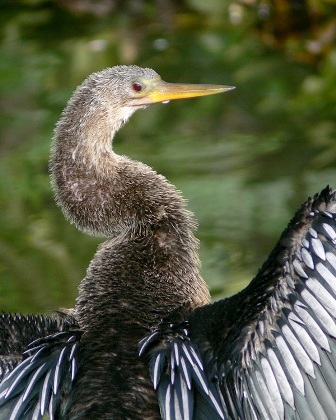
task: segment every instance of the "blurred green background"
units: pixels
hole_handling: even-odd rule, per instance
[[[55,308],[73,306],[78,285],[101,238],[93,238],[80,233],[66,222],[53,200],[48,178],[48,157],[53,128],[72,91],[88,74],[108,66],[131,63],[154,68],[166,81],[236,85],[236,90],[222,95],[156,105],[135,114],[131,121],[118,135],[114,145],[117,152],[145,162],[164,175],[182,190],[199,222],[200,251],[204,275],[215,298],[231,294],[240,289],[252,278],[301,202],[328,184],[336,186],[336,8],[335,1],[299,0],[264,1],[184,0],[57,0],[0,1],[0,308],[7,311],[42,312]]]

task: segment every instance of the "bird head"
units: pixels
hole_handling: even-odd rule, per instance
[[[138,109],[144,108],[151,104],[162,102],[165,103],[172,100],[210,95],[219,93],[234,89],[232,86],[200,84],[177,84],[164,82],[158,74],[154,70],[147,68],[142,68],[134,65],[130,66],[121,65],[109,68],[93,74],[87,79],[87,83],[95,90],[101,101],[107,102],[108,108],[129,109],[125,114],[131,114]]]

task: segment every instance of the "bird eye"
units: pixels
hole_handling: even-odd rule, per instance
[[[133,83],[133,85],[132,85],[134,90],[137,92],[140,92],[142,89],[142,85],[138,83]]]

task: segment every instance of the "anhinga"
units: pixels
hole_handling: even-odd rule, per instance
[[[291,221],[271,254],[251,283],[237,295],[211,304],[207,287],[200,275],[193,219],[178,191],[163,177],[145,165],[114,153],[110,145],[114,135],[135,111],[153,103],[222,92],[232,88],[226,86],[166,84],[153,70],[130,66],[116,66],[92,75],[74,92],[56,127],[50,166],[55,196],[66,217],[80,229],[92,234],[105,235],[108,239],[99,247],[80,286],[75,308],[52,318],[3,314],[0,320],[0,370],[4,378],[0,386],[0,419],[39,419],[46,414],[55,419],[290,419],[336,419],[336,194],[327,188],[304,204]]]

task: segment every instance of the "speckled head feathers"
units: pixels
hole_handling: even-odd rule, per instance
[[[133,65],[128,66],[124,65],[120,65],[104,69],[104,70],[91,74],[82,84],[79,88],[80,91],[85,91],[89,89],[91,94],[99,97],[103,100],[104,96],[115,103],[132,106],[137,105],[133,101],[142,94],[134,89],[134,84],[141,84],[142,90],[145,94],[147,82],[150,83],[154,79],[160,79],[160,76],[153,70],[149,68],[143,68]]]

